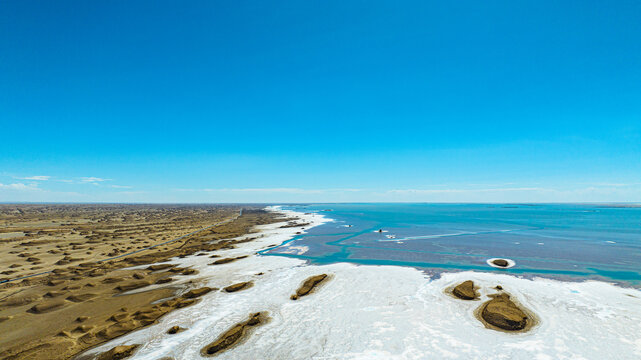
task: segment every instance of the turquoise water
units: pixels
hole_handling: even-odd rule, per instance
[[[593,205],[548,204],[544,205],[458,204],[323,204],[283,206],[284,209],[320,213],[336,221],[310,229],[309,233],[296,237],[289,242],[263,252],[266,255],[289,256],[308,260],[314,263],[350,262],[361,264],[414,266],[435,274],[445,270],[477,270],[568,279],[600,279],[636,286],[641,285],[641,208],[628,208]],[[516,260],[516,266],[509,269],[496,269],[486,264],[487,259],[495,257],[508,258]],[[289,245],[308,247],[308,251],[300,255],[286,253]]]

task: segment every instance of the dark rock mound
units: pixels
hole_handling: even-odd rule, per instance
[[[171,264],[159,264],[155,265],[151,265],[146,268],[149,270],[154,271],[158,271],[167,269],[175,267],[175,265]]]
[[[213,288],[207,287],[204,287],[200,288],[191,290],[183,295],[183,298],[191,299],[199,297],[208,293],[213,290]]]
[[[180,273],[183,275],[193,275],[198,273],[198,271],[194,269],[186,269]]]
[[[452,292],[455,296],[461,299],[466,300],[473,300],[479,297],[474,287],[473,281],[467,280],[460,284],[455,287]]]
[[[167,334],[175,334],[185,330],[185,329],[182,328],[178,326],[174,326],[169,329],[168,328]]]
[[[205,356],[210,355],[214,355],[227,349],[239,343],[247,334],[250,329],[266,321],[265,316],[259,312],[250,315],[249,319],[235,325],[230,329],[221,335],[218,339],[201,350],[201,354]]]
[[[240,256],[233,258],[225,258],[217,260],[212,263],[208,264],[211,265],[219,265],[229,263],[238,260],[243,259],[249,257],[246,255],[242,255],[244,256]]]
[[[136,344],[137,345],[125,345],[117,346],[108,351],[101,354],[95,360],[115,360],[124,359],[132,355],[135,350],[140,346]]]
[[[217,260],[210,264],[211,265],[218,265],[232,262],[236,260],[235,258],[225,258]]]
[[[492,264],[493,264],[500,267],[507,267],[509,264],[507,260],[503,259],[494,259],[496,260],[492,260]]]
[[[249,288],[253,285],[253,282],[249,281],[251,282],[243,282],[235,284],[228,286],[223,289],[224,291],[229,293],[238,291],[243,290]]]
[[[511,300],[509,295],[504,293],[492,295],[493,299],[484,304],[480,314],[483,319],[488,323],[501,329],[511,331],[515,331],[524,329],[528,322],[528,316]]]
[[[306,279],[296,292],[297,293],[290,297],[291,300],[295,300],[310,293],[317,285],[327,278],[327,274],[322,274],[313,276]]]

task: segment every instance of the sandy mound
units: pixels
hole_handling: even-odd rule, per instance
[[[96,360],[113,360],[124,359],[132,355],[135,350],[140,346],[138,345],[123,345],[121,346],[117,346],[106,352],[99,355]]]
[[[319,274],[321,275],[312,276],[306,279],[296,292],[297,293],[289,297],[293,300],[296,300],[301,297],[309,294],[316,286],[327,278],[327,274]]]
[[[34,294],[30,294],[32,295],[14,295],[10,297],[2,302],[2,305],[9,306],[19,306],[29,304],[40,299],[40,297]]]
[[[248,257],[246,256],[238,256],[240,257],[230,258],[225,258],[217,260],[212,263],[208,264],[211,265],[219,265],[228,263],[241,259]]]
[[[82,294],[75,294],[68,297],[66,299],[70,301],[78,303],[81,302],[87,301],[94,298],[98,296],[97,294],[89,293],[86,293]]]
[[[460,284],[455,287],[452,291],[453,295],[454,295],[460,299],[467,300],[473,300],[478,298],[478,294],[475,289],[473,281],[467,280]]]
[[[167,269],[175,267],[175,265],[171,264],[157,264],[155,265],[151,265],[146,268],[149,270],[154,271],[158,271]]]
[[[510,298],[509,294],[501,293],[502,294],[490,295],[493,298],[482,306],[480,314],[483,320],[492,325],[504,330],[513,331],[523,330],[528,324],[528,317],[525,312],[518,307]]]
[[[122,292],[136,289],[141,288],[147,286],[151,284],[152,283],[146,280],[133,280],[128,282],[121,284],[115,288],[117,290]]]
[[[66,305],[64,300],[49,300],[40,303],[32,307],[27,311],[35,314],[39,314],[48,312],[56,310]]]
[[[250,282],[243,282],[235,284],[228,286],[223,289],[224,291],[229,293],[238,291],[243,290],[249,288],[253,286],[253,282],[249,281]]]
[[[492,258],[487,260],[486,259],[486,263],[491,266],[495,268],[505,269],[513,267],[517,264],[514,260],[505,258]]]
[[[191,290],[183,295],[184,298],[191,299],[199,297],[208,293],[213,290],[215,289],[213,288],[207,287],[204,287],[200,288]]]
[[[502,267],[507,267],[509,263],[504,259],[496,259],[492,261],[493,264]]]
[[[185,329],[182,328],[178,326],[174,326],[167,330],[167,334],[175,334],[185,330]]]
[[[216,354],[229,348],[239,343],[243,338],[247,336],[248,332],[251,328],[261,324],[266,321],[265,315],[259,312],[251,315],[248,320],[235,325],[229,330],[221,335],[218,339],[201,350],[201,354],[205,356]]]

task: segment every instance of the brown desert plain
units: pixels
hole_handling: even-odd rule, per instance
[[[177,277],[194,274],[195,270],[166,264],[141,266],[165,261],[173,257],[192,255],[217,257],[216,250],[233,248],[235,243],[252,239],[230,240],[253,231],[254,226],[276,222],[276,214],[251,206],[192,205],[58,205],[0,205],[0,335],[0,359],[68,359],[85,350],[132,331],[155,323],[161,316],[173,310],[194,304],[200,296],[212,290],[208,288],[195,289],[177,297],[178,288],[171,283]],[[98,359],[118,359],[126,357],[134,348],[120,346],[100,355]],[[164,284],[150,291],[122,294],[133,289],[141,289],[152,284]],[[253,284],[230,284],[226,291],[238,291]],[[240,327],[252,326],[261,316],[256,314]]]

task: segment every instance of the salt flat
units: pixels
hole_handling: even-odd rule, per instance
[[[641,359],[641,291],[595,281],[567,282],[545,279],[525,279],[503,274],[476,272],[443,273],[439,279],[431,279],[416,268],[392,266],[361,266],[345,263],[318,266],[306,264],[303,260],[274,256],[258,256],[256,252],[288,239],[301,228],[283,228],[277,223],[261,226],[263,236],[250,242],[239,244],[237,248],[217,251],[221,257],[251,256],[229,263],[215,266],[207,265],[212,260],[202,256],[191,256],[171,262],[199,270],[198,275],[180,278],[181,283],[190,287],[206,286],[219,288],[243,281],[254,281],[254,287],[234,293],[213,292],[202,297],[199,303],[167,314],[156,324],[113,340],[90,351],[87,355],[96,354],[121,344],[141,344],[132,359],[192,359],[201,357],[201,349],[238,322],[245,320],[250,313],[267,311],[270,321],[252,331],[245,341],[215,356],[221,359],[613,359]],[[474,316],[474,311],[493,293],[495,285],[501,285],[515,300],[537,315],[538,324],[526,333],[506,333],[485,328]],[[444,289],[465,280],[472,280],[480,287],[481,301],[463,301],[450,296]],[[323,273],[331,275],[314,293],[295,301],[289,297],[307,277]],[[316,225],[328,220],[318,215],[285,212],[286,216],[298,215],[302,221]],[[165,333],[172,325],[188,329],[173,336]]]

